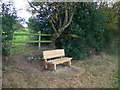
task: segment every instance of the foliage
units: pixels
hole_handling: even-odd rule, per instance
[[[54,31],[54,33],[52,39],[54,42],[55,42],[57,38],[59,38],[62,33],[70,24],[72,20],[74,12],[77,6],[77,3],[65,2],[29,2],[30,5],[33,9],[34,13],[39,14],[43,15],[41,16],[48,20],[52,27]]]
[[[113,33],[115,31],[111,30],[106,30],[108,29],[104,30],[103,37],[104,35],[105,42],[105,46],[109,48],[110,47],[112,42],[113,42],[114,39],[113,36],[114,38]]]
[[[52,32],[51,29],[52,31],[50,24],[45,18],[40,15],[36,15],[36,16],[29,18],[29,20],[27,24],[28,24],[28,26],[32,31],[30,32],[38,33],[40,31],[43,33],[51,33]]]
[[[109,46],[111,44],[113,37],[112,39],[113,34],[113,30],[116,29],[116,16],[114,19],[113,16],[115,15],[115,11],[105,3],[101,3],[100,5],[97,3],[92,3],[88,2],[84,3],[80,2],[81,3],[77,3],[77,7],[73,10],[75,10],[74,13],[71,23],[68,27],[66,27],[64,31],[62,31],[61,35],[56,40],[56,48],[64,48],[67,56],[73,57],[73,59],[77,59],[84,58],[88,56],[93,53],[95,53],[97,54],[103,50],[104,50],[104,48]],[[52,25],[48,20],[43,17],[45,16],[37,12],[37,15],[33,18],[30,19],[28,24],[30,28],[36,30],[34,31],[38,31],[40,27],[44,32],[46,28],[47,28],[46,32],[50,32],[55,33],[55,31],[53,31],[49,30],[53,28]],[[57,30],[59,30],[60,29],[58,24],[60,19],[65,20],[63,17],[65,13],[66,12],[62,12],[62,16],[58,17],[58,23],[54,22],[56,24],[54,24]],[[52,12],[50,13],[54,13],[56,12]],[[55,20],[55,17],[51,17],[54,18]],[[67,2],[66,6],[68,4]],[[57,6],[56,3],[55,5]],[[50,14],[49,11],[48,13]],[[48,26],[45,25],[47,24]],[[45,20],[42,20],[43,19]],[[51,27],[50,25],[51,24]]]
[[[118,10],[120,9],[118,9],[120,5],[119,2],[116,2],[112,4],[112,7],[109,7],[109,4],[108,4],[104,2],[105,3],[100,3],[100,9],[106,11],[104,13],[108,15],[107,21],[107,25],[106,23],[105,27],[108,31],[109,30],[117,31],[118,29]]]
[[[52,29],[51,24],[43,17],[41,16],[43,15],[36,15],[36,16],[29,18],[28,24],[27,22],[29,29],[30,27],[30,32],[34,33],[38,33],[40,30],[42,34],[53,34],[54,32]],[[39,37],[37,36],[34,36],[30,37],[30,40],[38,40]],[[40,39],[45,40],[49,40],[49,37],[43,37]],[[35,45],[39,43],[37,43],[32,44]]]
[[[29,36],[19,35],[15,35],[12,37],[14,37],[12,41],[25,41],[29,40]],[[29,30],[28,32],[27,28],[19,28],[21,29],[17,29],[14,33],[19,34],[29,34]],[[13,43],[12,46],[14,47],[24,45],[26,45],[26,43]]]
[[[77,13],[75,13],[73,20],[73,22],[71,26],[69,28],[69,34],[74,34],[80,36],[77,38],[70,36],[69,36],[65,39],[64,40],[63,46],[65,49],[67,57],[68,56],[74,57],[72,58],[74,59],[78,59],[83,58],[90,55],[91,54],[96,52],[98,53],[104,49],[106,41],[105,43],[105,41],[109,39],[109,35],[110,35],[107,31],[108,35],[103,35],[107,33],[106,32],[104,28],[105,23],[107,16],[104,12],[103,14],[104,11],[96,8],[97,6],[97,4],[95,3],[90,3],[86,5],[86,3],[80,3],[80,5],[78,9],[77,8]]]
[[[9,49],[10,48],[9,45],[6,45],[6,42],[8,42],[12,40],[13,39],[13,35],[12,34],[14,33],[15,29],[14,28],[14,24],[18,23],[17,22],[16,18],[17,18],[15,9],[12,4],[8,3],[10,4],[7,4],[3,3],[2,6],[2,27],[3,31],[2,35],[3,33],[2,39],[3,45],[2,50],[3,48],[2,53],[3,55],[8,56],[10,54]]]

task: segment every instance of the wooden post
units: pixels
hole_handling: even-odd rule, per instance
[[[12,42],[10,42],[10,58],[12,55]]]
[[[54,65],[54,69],[52,70],[56,71],[56,64],[52,64]]]
[[[46,64],[47,60],[46,58],[44,62],[45,69],[49,68],[48,67],[47,62]]]
[[[71,67],[71,59],[68,63],[68,66]]]
[[[39,46],[38,46],[40,50],[41,46],[41,42],[39,42]],[[39,41],[41,41],[41,35],[39,35]],[[39,31],[39,34],[41,34],[41,31]]]

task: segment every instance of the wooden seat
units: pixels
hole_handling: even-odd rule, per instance
[[[56,65],[58,64],[62,64],[66,62],[68,62],[68,66],[71,66],[71,59],[73,58],[66,57],[62,57],[65,56],[64,51],[64,49],[55,49],[57,50],[53,50],[43,51],[43,57],[45,61],[45,67],[46,69],[48,65],[52,65],[54,67],[53,70],[56,70]],[[59,58],[51,60],[48,61],[48,59],[54,58],[58,57],[59,57]]]
[[[58,64],[66,62],[71,60],[71,58],[61,58],[57,59],[48,61],[48,63],[54,64]]]

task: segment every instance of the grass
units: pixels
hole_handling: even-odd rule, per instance
[[[24,41],[29,40],[29,36],[22,36],[24,35],[21,36],[15,35],[13,41]],[[19,30],[13,33],[22,34],[29,34],[29,30],[27,29],[23,29],[25,30],[20,31],[22,30]],[[12,43],[13,47],[15,47],[21,45],[26,45],[22,43],[13,43],[13,45]]]

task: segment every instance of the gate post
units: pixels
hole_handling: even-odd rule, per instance
[[[8,43],[10,44],[10,58],[12,55],[12,42]]]
[[[39,46],[38,44],[39,50],[41,47],[41,42],[39,42]],[[39,35],[39,41],[41,41],[41,35]],[[39,34],[41,34],[41,31],[39,31]]]

